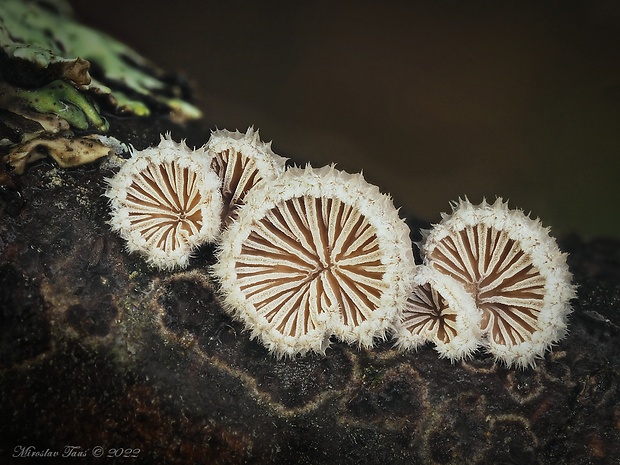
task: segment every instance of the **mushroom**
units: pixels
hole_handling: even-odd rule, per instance
[[[234,217],[236,208],[242,203],[247,192],[255,185],[261,181],[274,179],[283,173],[287,159],[275,154],[271,148],[271,143],[265,143],[260,140],[259,131],[250,127],[245,134],[238,131],[218,130],[213,132],[206,146],[206,150],[211,160],[211,166],[222,181],[222,194],[224,206],[222,213],[222,219],[226,224]]]
[[[488,351],[509,366],[514,365],[522,367],[531,366],[555,343],[564,337],[567,331],[567,318],[571,311],[570,300],[575,297],[575,287],[571,283],[571,276],[566,261],[566,255],[560,251],[555,241],[537,219],[532,219],[520,210],[512,210],[499,197],[492,205],[484,201],[475,207],[466,199],[454,204],[452,215],[443,214],[441,222],[425,233],[421,247],[425,265],[460,282],[473,298],[481,314],[480,327]]]
[[[222,234],[213,271],[220,283],[226,310],[245,323],[253,338],[258,337],[277,356],[301,354],[311,351],[323,353],[332,334],[344,341],[369,348],[376,338],[384,337],[393,320],[401,313],[412,288],[414,263],[408,227],[399,217],[390,197],[381,193],[377,187],[366,182],[361,174],[349,174],[328,166],[319,169],[307,168],[291,168],[276,180],[258,185],[247,194],[244,205],[238,209],[238,216]]]
[[[396,347],[402,350],[417,349],[428,342],[432,342],[442,358],[449,358],[452,362],[471,357],[480,344],[480,315],[472,296],[466,292],[462,285],[449,276],[440,273],[428,266],[418,266],[414,281],[415,286],[407,301],[401,320],[396,321],[395,326]]]
[[[219,177],[212,171],[202,150],[192,151],[183,142],[175,143],[167,133],[158,146],[141,151],[132,150],[132,158],[128,159],[115,176],[106,179],[109,185],[105,195],[110,198],[111,216],[109,223],[114,231],[118,232],[127,242],[126,247],[131,252],[140,252],[150,264],[163,269],[185,268],[193,251],[202,244],[214,240],[220,232],[222,203]]]

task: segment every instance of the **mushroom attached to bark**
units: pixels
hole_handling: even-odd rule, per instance
[[[401,349],[416,349],[431,341],[442,358],[448,358],[453,362],[470,357],[480,344],[480,315],[476,307],[473,297],[466,292],[461,283],[426,266],[418,266],[414,280],[415,286],[407,301],[401,320],[395,323],[396,346]]]
[[[132,159],[127,160],[116,175],[106,180],[110,186],[104,195],[110,198],[111,212],[110,226],[127,241],[126,247],[131,252],[139,252],[154,266],[165,269],[182,268],[186,267],[193,251],[202,244],[215,240],[220,231],[222,203],[219,178],[211,169],[203,151],[191,151],[184,142],[176,143],[167,135],[158,146],[141,151],[132,150]]]
[[[366,182],[361,174],[353,175],[337,170],[332,166],[314,169],[309,166],[304,169],[292,168],[275,181],[264,183],[249,192],[237,218],[222,235],[214,272],[220,282],[226,308],[273,352],[280,356],[312,351],[323,353],[332,334],[341,340],[367,347],[372,346],[375,338],[382,338],[394,320],[402,311],[412,287],[414,263],[408,227],[399,217],[390,197],[381,193],[377,187]]]
[[[575,287],[571,283],[571,276],[566,261],[566,255],[560,251],[555,240],[549,234],[549,229],[543,227],[538,219],[532,219],[519,210],[510,210],[500,197],[492,206],[485,201],[475,207],[467,200],[459,200],[451,215],[443,215],[442,221],[426,233],[421,247],[426,265],[460,282],[473,297],[481,314],[480,328],[488,351],[509,366],[514,365],[524,367],[533,365],[551,346],[564,337],[567,331],[567,318],[571,311],[570,301],[575,295]]]
[[[287,159],[275,154],[271,148],[271,143],[265,143],[260,140],[259,131],[250,127],[245,134],[238,131],[218,130],[213,132],[206,146],[206,150],[211,160],[211,167],[221,179],[222,185],[222,194],[224,206],[222,214],[223,221],[227,223],[236,215],[236,208],[243,203],[246,193],[258,183],[264,180],[268,181],[274,179],[283,173]]]

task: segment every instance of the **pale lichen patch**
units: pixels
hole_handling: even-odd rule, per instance
[[[27,165],[51,156],[61,168],[70,168],[93,162],[110,154],[113,150],[101,142],[93,135],[79,137],[55,137],[41,136],[13,146],[3,161],[12,166],[15,173],[21,174],[25,172]]]

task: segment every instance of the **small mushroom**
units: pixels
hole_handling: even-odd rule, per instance
[[[442,221],[426,232],[421,248],[427,266],[460,282],[474,299],[481,314],[480,326],[488,351],[509,366],[514,365],[522,367],[531,366],[555,343],[564,337],[567,331],[567,318],[571,311],[571,299],[575,297],[575,287],[571,283],[571,276],[566,261],[566,254],[562,253],[545,227],[519,210],[512,210],[499,198],[492,205],[484,201],[475,207],[466,199],[455,204],[451,215],[443,215]]]
[[[212,171],[202,150],[192,151],[182,142],[178,144],[171,140],[169,133],[158,146],[141,151],[132,150],[132,158],[128,160],[114,177],[107,179],[110,188],[104,194],[110,198],[111,210],[110,226],[127,241],[127,249],[131,252],[138,252],[145,256],[149,263],[161,269],[185,268],[193,251],[202,244],[215,240],[220,231],[222,202],[219,190],[220,182],[216,174]]]
[[[480,345],[480,315],[472,296],[466,292],[461,283],[426,266],[418,266],[414,281],[415,287],[407,300],[402,319],[395,323],[396,346],[402,350],[417,349],[428,342],[432,342],[441,356],[453,361],[469,358]]]
[[[271,180],[281,175],[284,171],[287,159],[275,154],[271,148],[271,143],[265,143],[260,140],[259,131],[250,127],[245,134],[238,131],[218,130],[213,132],[207,144],[206,149],[211,161],[211,166],[222,181],[222,193],[224,208],[222,213],[224,222],[228,223],[236,215],[235,211],[238,206],[242,204],[247,192],[262,180]]]
[[[332,166],[315,169],[308,166],[304,169],[292,168],[276,180],[258,185],[248,193],[236,219],[222,235],[213,272],[220,282],[226,308],[271,350],[279,356],[301,354],[311,351],[323,353],[332,334],[344,341],[370,348],[377,337],[383,337],[393,321],[402,311],[412,287],[414,263],[408,227],[399,217],[390,197],[381,193],[377,187],[366,182],[361,174],[353,175],[337,170]]]

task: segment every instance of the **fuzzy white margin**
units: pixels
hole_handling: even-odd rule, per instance
[[[543,308],[537,321],[537,327],[530,339],[520,344],[508,345],[498,344],[487,336],[483,341],[488,351],[499,361],[503,362],[508,366],[517,366],[523,368],[535,365],[537,359],[542,358],[547,351],[567,334],[567,317],[572,312],[571,301],[576,295],[576,288],[572,283],[572,277],[566,261],[567,254],[561,252],[554,238],[549,235],[550,228],[543,227],[538,219],[532,219],[521,210],[509,209],[508,204],[499,197],[492,205],[484,201],[479,205],[473,205],[466,198],[452,204],[453,210],[452,214],[442,214],[442,221],[428,231],[423,231],[423,240],[420,246],[425,258],[440,241],[449,235],[455,234],[465,228],[481,224],[503,231],[511,239],[517,242],[531,259],[533,265],[545,279]],[[433,266],[432,260],[425,259],[425,265]]]
[[[441,358],[447,358],[452,362],[470,358],[481,344],[480,315],[473,298],[465,289],[463,285],[454,279],[439,272],[430,267],[422,265],[418,266],[414,281],[415,286],[423,286],[427,284],[439,294],[446,302],[448,307],[456,313],[456,336],[446,343],[437,338],[435,331],[431,332],[427,331],[417,334],[411,333],[405,326],[402,321],[396,321],[394,335],[396,340],[395,346],[401,350],[416,350],[428,342],[432,342]],[[407,316],[408,308],[403,311],[403,317]]]
[[[323,354],[329,343],[329,337],[334,334],[340,339],[349,343],[357,342],[362,347],[372,347],[375,338],[384,338],[393,321],[400,316],[412,288],[415,267],[408,226],[399,216],[390,196],[380,192],[379,188],[366,182],[362,174],[351,174],[338,170],[332,165],[316,169],[308,165],[304,168],[290,167],[282,176],[271,182],[263,183],[250,191],[245,200],[245,204],[238,210],[238,217],[224,232],[218,245],[217,256],[218,261],[212,268],[213,274],[219,280],[226,310],[244,323],[251,333],[252,338],[259,338],[276,356],[293,356],[311,351]],[[246,297],[238,284],[235,267],[245,241],[249,236],[255,223],[281,202],[303,196],[337,199],[359,211],[375,229],[382,255],[381,262],[387,266],[382,280],[389,285],[380,297],[380,305],[372,313],[372,317],[353,328],[344,326],[336,309],[325,309],[325,320],[318,322],[317,330],[298,339],[281,335],[266,319],[259,315],[253,305]]]
[[[143,255],[149,264],[162,269],[186,268],[192,253],[196,248],[205,243],[214,241],[219,234],[221,227],[222,200],[220,190],[220,179],[212,170],[203,149],[190,150],[184,141],[177,143],[171,139],[171,134],[167,133],[156,147],[151,147],[141,151],[131,148],[131,156],[113,177],[105,179],[109,186],[104,195],[110,199],[111,217],[108,223],[126,242],[126,249],[130,252],[137,252]],[[184,247],[169,253],[159,248],[150,246],[140,233],[131,226],[126,198],[128,189],[138,175],[150,165],[169,164],[173,162],[184,168],[188,168],[198,174],[199,180],[197,186],[203,201],[201,208],[203,222],[199,233],[191,236],[186,234],[183,238]]]
[[[208,157],[212,159],[219,153],[229,150],[233,150],[241,154],[254,163],[261,177],[265,180],[272,180],[278,177],[284,173],[286,163],[288,159],[274,153],[271,147],[272,143],[260,141],[259,131],[250,126],[244,134],[238,131],[233,132],[225,129],[217,130],[212,131],[211,135],[207,144],[203,147]]]

